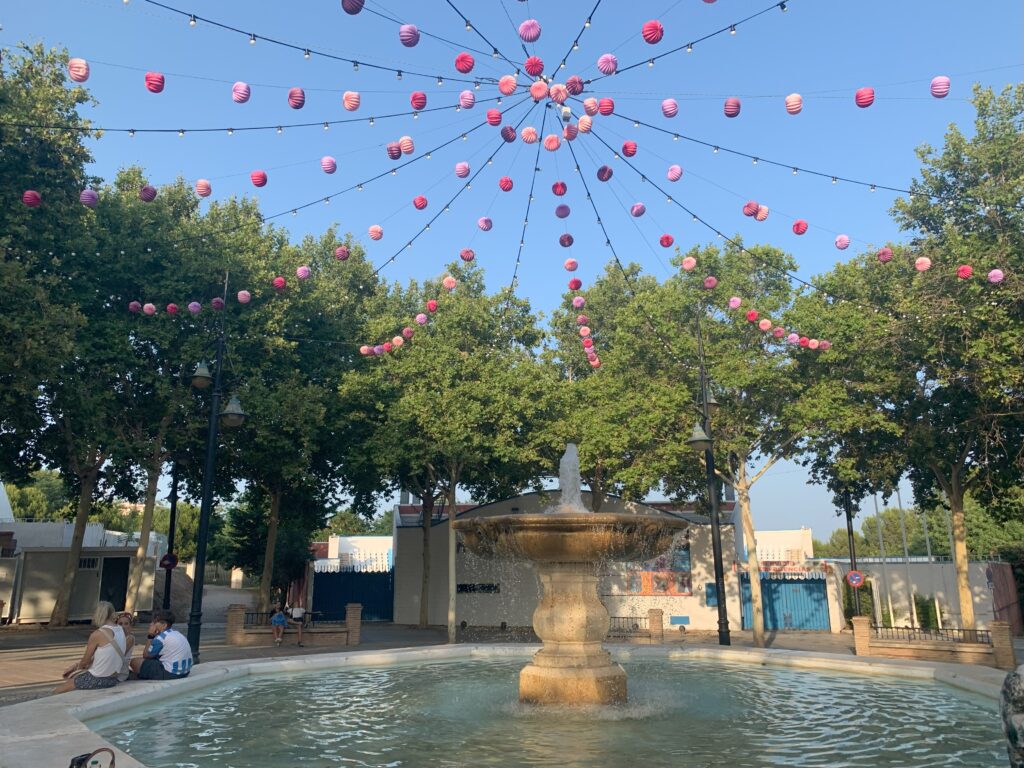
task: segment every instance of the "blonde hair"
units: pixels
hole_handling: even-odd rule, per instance
[[[116,617],[117,612],[112,603],[105,601],[100,601],[97,605],[92,617],[92,625],[98,627],[113,622]]]

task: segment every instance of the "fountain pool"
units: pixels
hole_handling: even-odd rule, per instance
[[[236,767],[359,766],[366,768],[429,766],[603,768],[607,766],[841,766],[875,768],[886,766],[998,766],[1006,762],[995,702],[959,692],[934,681],[778,667],[639,653],[625,660],[630,676],[630,704],[607,707],[538,707],[519,703],[515,685],[521,658],[472,659],[324,669],[313,672],[248,677],[170,699],[114,717],[88,722],[92,729],[151,768],[226,766]]]

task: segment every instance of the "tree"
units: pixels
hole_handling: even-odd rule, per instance
[[[5,486],[14,516],[21,519],[41,521],[57,521],[67,519],[72,514],[69,499],[69,493],[58,471],[41,469],[30,473],[30,482],[19,485],[9,484]]]

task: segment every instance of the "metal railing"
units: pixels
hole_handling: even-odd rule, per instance
[[[876,638],[886,640],[899,640],[911,642],[939,642],[992,644],[991,632],[987,630],[974,630],[955,628],[933,629],[918,629],[907,627],[886,627],[872,626]]]
[[[343,614],[338,619],[332,615],[326,616],[321,612],[306,612],[303,627],[308,628],[345,626],[346,622]],[[244,627],[251,628],[270,626],[270,618],[274,612],[245,612]]]
[[[644,633],[649,631],[649,621],[647,616],[623,617],[610,617],[610,623],[609,634],[621,634]]]

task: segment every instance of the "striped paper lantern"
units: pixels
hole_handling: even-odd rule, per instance
[[[584,84],[582,79],[577,75],[572,75],[565,81],[566,88],[570,95],[580,95],[584,89]]]
[[[611,75],[615,73],[617,69],[618,63],[617,57],[611,53],[605,53],[600,56],[597,61],[597,67],[600,72],[605,75]]]
[[[730,118],[734,118],[740,114],[741,108],[741,103],[739,99],[735,97],[730,97],[725,100],[723,109],[726,117]]]
[[[87,61],[82,58],[71,58],[68,63],[68,70],[71,80],[78,83],[82,83],[88,80],[90,73],[90,67]]]
[[[598,111],[603,116],[608,116],[614,113],[614,103],[613,99],[606,97],[599,99],[598,106]]]
[[[415,111],[424,110],[427,104],[427,98],[425,92],[417,91],[410,94],[410,104]]]
[[[383,229],[380,225],[371,225],[368,229],[368,234],[371,239],[375,241],[381,240],[383,236]]]
[[[799,114],[802,110],[803,102],[802,96],[797,93],[792,93],[785,97],[785,107],[788,114],[793,115]]]
[[[250,99],[251,93],[250,87],[246,82],[238,81],[232,85],[232,100],[236,103],[245,103]]]
[[[499,91],[502,95],[507,96],[512,95],[515,91],[517,87],[517,82],[515,77],[511,75],[505,75],[500,78],[498,84]]]
[[[414,142],[410,136],[402,136],[398,142],[402,153],[407,155],[412,154],[415,150]]]
[[[413,198],[413,203],[414,207],[418,210],[422,210],[426,208],[428,204],[428,199],[424,196],[420,195]]]
[[[529,56],[524,63],[524,68],[528,75],[535,77],[541,75],[544,69],[544,64],[542,59],[536,56]]]
[[[337,168],[336,160],[330,156],[325,156],[321,158],[320,165],[323,172],[327,174],[332,174],[336,172]]]
[[[493,226],[493,222],[491,218],[485,216],[479,218],[477,223],[480,230],[485,231],[490,231]]]
[[[265,171],[259,170],[254,170],[250,175],[251,183],[257,187],[264,187],[267,183],[268,177]]]
[[[660,21],[656,20],[650,20],[643,24],[641,32],[644,41],[649,44],[657,44],[663,39],[664,29]]]
[[[504,192],[508,192],[512,190],[513,186],[513,181],[509,176],[504,176],[499,179],[499,188]]]
[[[951,84],[949,76],[937,76],[930,82],[930,92],[933,97],[941,99],[946,97],[950,90]]]
[[[472,90],[462,90],[459,96],[459,104],[462,109],[472,109],[475,104],[475,96]]]
[[[875,98],[875,92],[873,88],[869,87],[861,87],[855,93],[855,103],[857,107],[862,108],[870,107],[873,103]]]
[[[287,99],[289,106],[293,109],[297,110],[303,108],[305,101],[305,95],[302,88],[294,87],[289,89]]]
[[[147,90],[153,93],[160,93],[164,90],[165,84],[165,79],[163,74],[155,72],[147,72],[144,78],[145,86]]]
[[[209,197],[212,193],[212,186],[209,180],[205,179],[198,179],[195,184],[195,190],[197,195],[201,197]]]
[[[463,74],[467,74],[472,71],[475,65],[475,60],[473,56],[467,52],[460,52],[456,57],[454,61],[455,70]]]
[[[21,198],[24,205],[31,208],[39,207],[41,204],[41,196],[39,192],[34,190],[25,190]]]
[[[531,43],[536,42],[541,35],[541,24],[535,19],[527,19],[520,24],[518,30],[519,36],[524,42]]]
[[[848,248],[850,244],[850,238],[845,234],[839,234],[835,239],[834,243],[836,248],[840,250],[844,250]]]
[[[355,91],[345,91],[343,95],[343,106],[348,111],[355,111],[359,109],[361,102],[361,97],[359,92]]]
[[[464,178],[468,177],[471,171],[470,164],[465,161],[456,162],[454,169],[455,175],[459,178]]]
[[[668,167],[666,174],[667,179],[672,182],[676,182],[683,177],[683,169],[678,164],[673,164]]]
[[[79,199],[81,204],[89,208],[95,208],[98,203],[98,193],[92,189],[84,189],[80,194]]]
[[[418,43],[420,39],[420,34],[418,28],[412,24],[402,24],[399,29],[399,38],[402,45],[409,48],[415,47]]]
[[[667,118],[674,118],[678,113],[679,109],[677,101],[672,98],[665,98],[661,104],[662,115]]]

